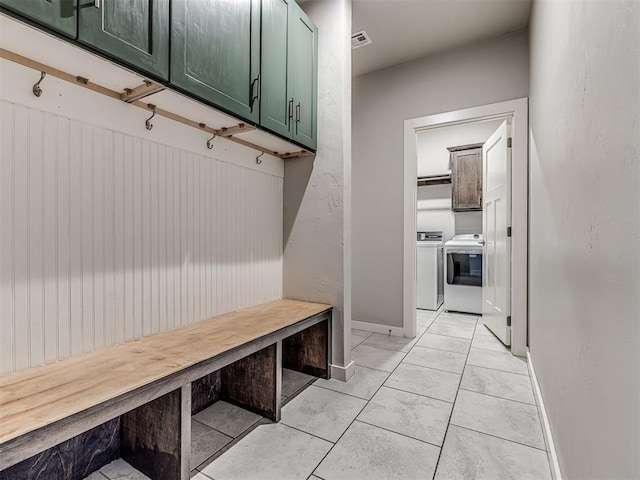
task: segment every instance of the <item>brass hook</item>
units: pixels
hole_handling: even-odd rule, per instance
[[[263,152],[259,154],[256,158],[256,162],[258,165],[262,164],[263,160],[262,162],[261,158],[265,153]]]
[[[213,143],[212,143],[214,139],[215,139],[217,135],[216,136],[215,132],[211,138],[207,140],[206,145],[208,149],[213,149]]]
[[[145,122],[145,126],[147,130],[151,130],[153,128],[153,124],[151,124],[151,121],[154,117],[156,113],[155,111],[155,107],[153,107],[152,110],[152,114]]]
[[[41,72],[41,76],[39,81],[35,84],[34,85],[32,89],[33,94],[37,97],[40,97],[42,93],[42,90],[39,85],[43,80],[46,76],[46,72],[42,71]]]

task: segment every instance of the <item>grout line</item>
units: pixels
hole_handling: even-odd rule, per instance
[[[530,377],[528,374],[521,374],[509,371],[497,369],[490,367],[479,365],[471,364],[467,364],[470,366],[475,368],[479,368],[493,371],[497,371],[502,373],[506,373],[519,376]]]
[[[469,348],[467,348],[467,352],[463,353],[459,352],[460,351],[447,350],[443,348],[438,348],[431,346],[419,345],[415,344],[417,345],[413,345],[423,348],[427,348],[431,349],[450,353],[454,353],[462,355],[467,355],[468,353]],[[452,338],[457,338],[455,337],[449,337]]]
[[[235,437],[227,433],[221,431],[205,423],[194,418],[193,414],[190,419],[204,426],[233,440],[237,437]],[[248,428],[249,428],[259,421],[261,420],[256,420],[256,422],[252,423]]]
[[[317,469],[332,451],[333,449],[339,442],[344,435],[351,427],[362,412],[369,404],[370,400],[367,400],[362,409],[358,412],[354,418],[336,441],[335,443],[323,457],[316,465],[312,472],[313,475]],[[385,379],[385,383],[389,377],[398,367],[402,362],[408,353],[398,352],[399,353],[404,353],[403,357],[394,368],[391,372],[384,372],[388,374],[387,379]],[[373,399],[378,392],[379,392],[383,385],[380,385],[373,394],[371,398]],[[370,368],[376,370],[378,370],[371,367],[366,367],[364,368]]]
[[[491,370],[493,370],[508,373],[510,373],[526,377],[529,377],[528,372],[527,374],[523,374],[511,371],[496,368],[479,365],[469,363],[465,365],[469,365],[475,367],[479,367]],[[493,352],[496,353],[498,352]]]
[[[505,441],[523,446],[547,453],[547,449],[535,447],[528,444],[523,443],[502,437],[477,430],[460,425],[452,423],[455,427],[460,428],[480,434],[499,439]]]
[[[203,474],[208,478],[211,478],[203,472],[200,468],[205,468],[216,460],[247,436],[260,425],[276,424],[263,417],[262,416],[235,437],[220,431],[196,419],[192,416],[192,421],[195,421],[231,439],[230,441],[204,460],[191,471],[196,471]],[[287,398],[287,402],[294,399],[294,397],[301,393],[313,384],[319,377],[312,377],[312,379]],[[281,421],[280,422],[284,425],[298,431],[305,433],[322,440],[331,443],[330,441],[313,434],[298,429]],[[202,467],[205,463],[206,467]]]
[[[451,422],[460,388],[461,381],[459,382],[454,400],[453,404],[454,404],[451,410],[443,438],[442,445],[434,469],[434,478],[437,472],[444,447]],[[466,367],[470,352],[470,348],[465,358],[465,362],[461,374],[461,380],[464,375],[464,371]],[[474,330],[474,335],[477,328],[477,321]]]
[[[423,349],[427,349],[443,351],[449,353],[460,356],[464,356],[465,357],[467,356],[469,352],[465,353],[454,352],[447,350],[445,350],[435,349],[431,347],[428,347],[417,345],[414,346]]]
[[[367,332],[367,334],[364,339],[363,341],[367,339],[376,332]],[[357,333],[353,333],[353,329],[352,331],[352,335],[360,336],[364,336]],[[359,330],[362,331],[364,330]]]
[[[355,395],[339,391],[328,388],[320,385],[315,385],[314,383],[314,386],[336,393],[338,393],[354,398],[368,402],[370,399],[359,397]],[[387,380],[386,378],[385,381]]]
[[[373,424],[356,418],[355,421],[377,428],[387,431],[394,434],[402,436],[406,438],[436,447],[441,450],[442,445],[440,445],[410,436],[410,435],[405,434],[392,430],[388,428]],[[443,441],[444,443],[444,436]]]
[[[319,436],[317,435],[293,426],[288,424],[285,421],[281,420],[279,421],[281,422],[277,422],[287,427],[300,432],[311,436],[315,438],[319,439],[332,445],[331,447],[332,449],[336,442],[327,439]]]
[[[433,400],[435,400],[451,404],[453,407],[453,402],[448,400],[418,393],[414,392],[415,391],[404,390],[402,389],[389,386],[390,385],[383,384],[382,386],[388,389],[390,389],[401,392],[415,395]],[[458,387],[456,387],[457,391]]]
[[[473,348],[479,350],[489,351],[497,353],[507,353],[511,354],[511,351],[507,349],[508,350],[500,350],[485,348],[481,347],[473,346],[473,341],[472,344],[471,348]]]
[[[411,363],[402,360],[401,364],[409,365],[423,369],[430,370],[432,370],[444,373],[455,375],[461,378],[462,377],[461,373],[452,372],[450,371],[431,366],[420,365]],[[455,352],[450,352],[453,353]]]
[[[260,425],[274,423],[262,417],[244,430],[236,437],[232,437],[224,433],[224,435],[233,439],[204,460],[198,465],[194,469],[203,474],[201,467],[206,463],[205,469],[208,466],[237,444]]]
[[[354,334],[352,333],[351,337],[353,338],[354,336],[358,337],[362,337],[362,338],[356,345],[352,345],[351,350],[352,350],[356,347],[361,344],[365,341],[370,338],[373,333],[369,333],[367,336],[363,336],[358,334]]]
[[[389,374],[393,373],[393,372],[397,366],[390,372],[385,370],[381,370],[381,369],[365,365],[360,364],[354,361],[355,365],[362,367],[367,368],[374,370],[383,372]],[[399,353],[405,353],[403,352],[396,352]],[[402,361],[398,363],[402,363]]]
[[[459,390],[463,390],[469,392],[499,399],[513,402],[529,406],[537,407],[535,406],[537,405],[529,403],[513,399],[490,394],[483,392],[478,391],[469,389],[470,388],[459,387]]]
[[[214,480],[214,479],[200,470],[197,469],[197,467],[190,471],[190,474],[194,472],[194,471],[198,473],[203,475],[204,476],[208,479]]]
[[[400,363],[403,363],[409,365],[426,368],[429,368],[443,372],[455,374],[461,376],[464,370],[464,367],[462,372],[454,372],[450,370],[445,370],[433,367],[426,367],[426,366],[413,363],[405,361],[404,361]]]
[[[460,337],[452,337],[449,335],[444,335],[440,333],[430,333],[427,328],[427,331],[425,331],[425,334],[429,334],[430,335],[443,337],[448,338],[456,338],[470,343],[471,344],[473,339],[468,339]]]
[[[369,347],[378,348],[383,350],[396,352],[401,353],[409,353],[409,352],[414,345],[415,347],[415,344],[411,346],[411,348],[407,351],[398,350],[381,346],[377,345],[366,344],[365,342],[364,342],[359,345],[364,345]]]
[[[431,329],[429,328],[428,328],[425,333],[431,334],[434,335],[438,335],[453,338],[461,339],[466,340],[471,342],[473,338],[473,335],[471,338],[456,336],[452,335],[448,335],[441,333],[433,333],[429,331]]]

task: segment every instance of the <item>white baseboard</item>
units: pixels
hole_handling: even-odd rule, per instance
[[[562,480],[562,477],[551,429],[541,392],[532,362],[530,351],[527,348],[527,358],[535,396],[538,409],[542,423],[543,433],[547,450],[553,480]]]
[[[372,323],[356,321],[352,320],[351,325],[353,329],[357,329],[387,335],[397,336],[400,337],[404,337],[404,327],[398,327]]]
[[[344,366],[335,365],[331,365],[331,378],[334,379],[346,382],[348,380],[355,374],[355,364],[352,360],[348,365]]]

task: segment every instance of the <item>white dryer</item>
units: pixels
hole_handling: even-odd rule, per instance
[[[462,235],[456,235],[444,245],[445,265],[444,300],[444,310],[453,311],[476,314],[482,314],[482,287],[483,249],[484,242],[482,234],[466,234]]]

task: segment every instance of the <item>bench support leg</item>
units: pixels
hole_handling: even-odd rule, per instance
[[[221,387],[222,399],[252,411],[276,422],[280,420],[282,381],[282,370],[281,366],[282,350],[282,343],[278,342],[223,368],[221,374]]]
[[[283,365],[285,368],[301,372],[318,377],[326,379],[330,378],[331,342],[331,320],[327,319],[283,340]]]
[[[121,420],[121,454],[123,459],[152,479],[182,479],[189,478],[190,443],[190,420],[191,386],[189,385],[173,391],[122,415]]]
[[[192,395],[192,383],[184,385],[181,389],[181,445],[180,450],[181,480],[189,480],[191,471],[191,441]]]

